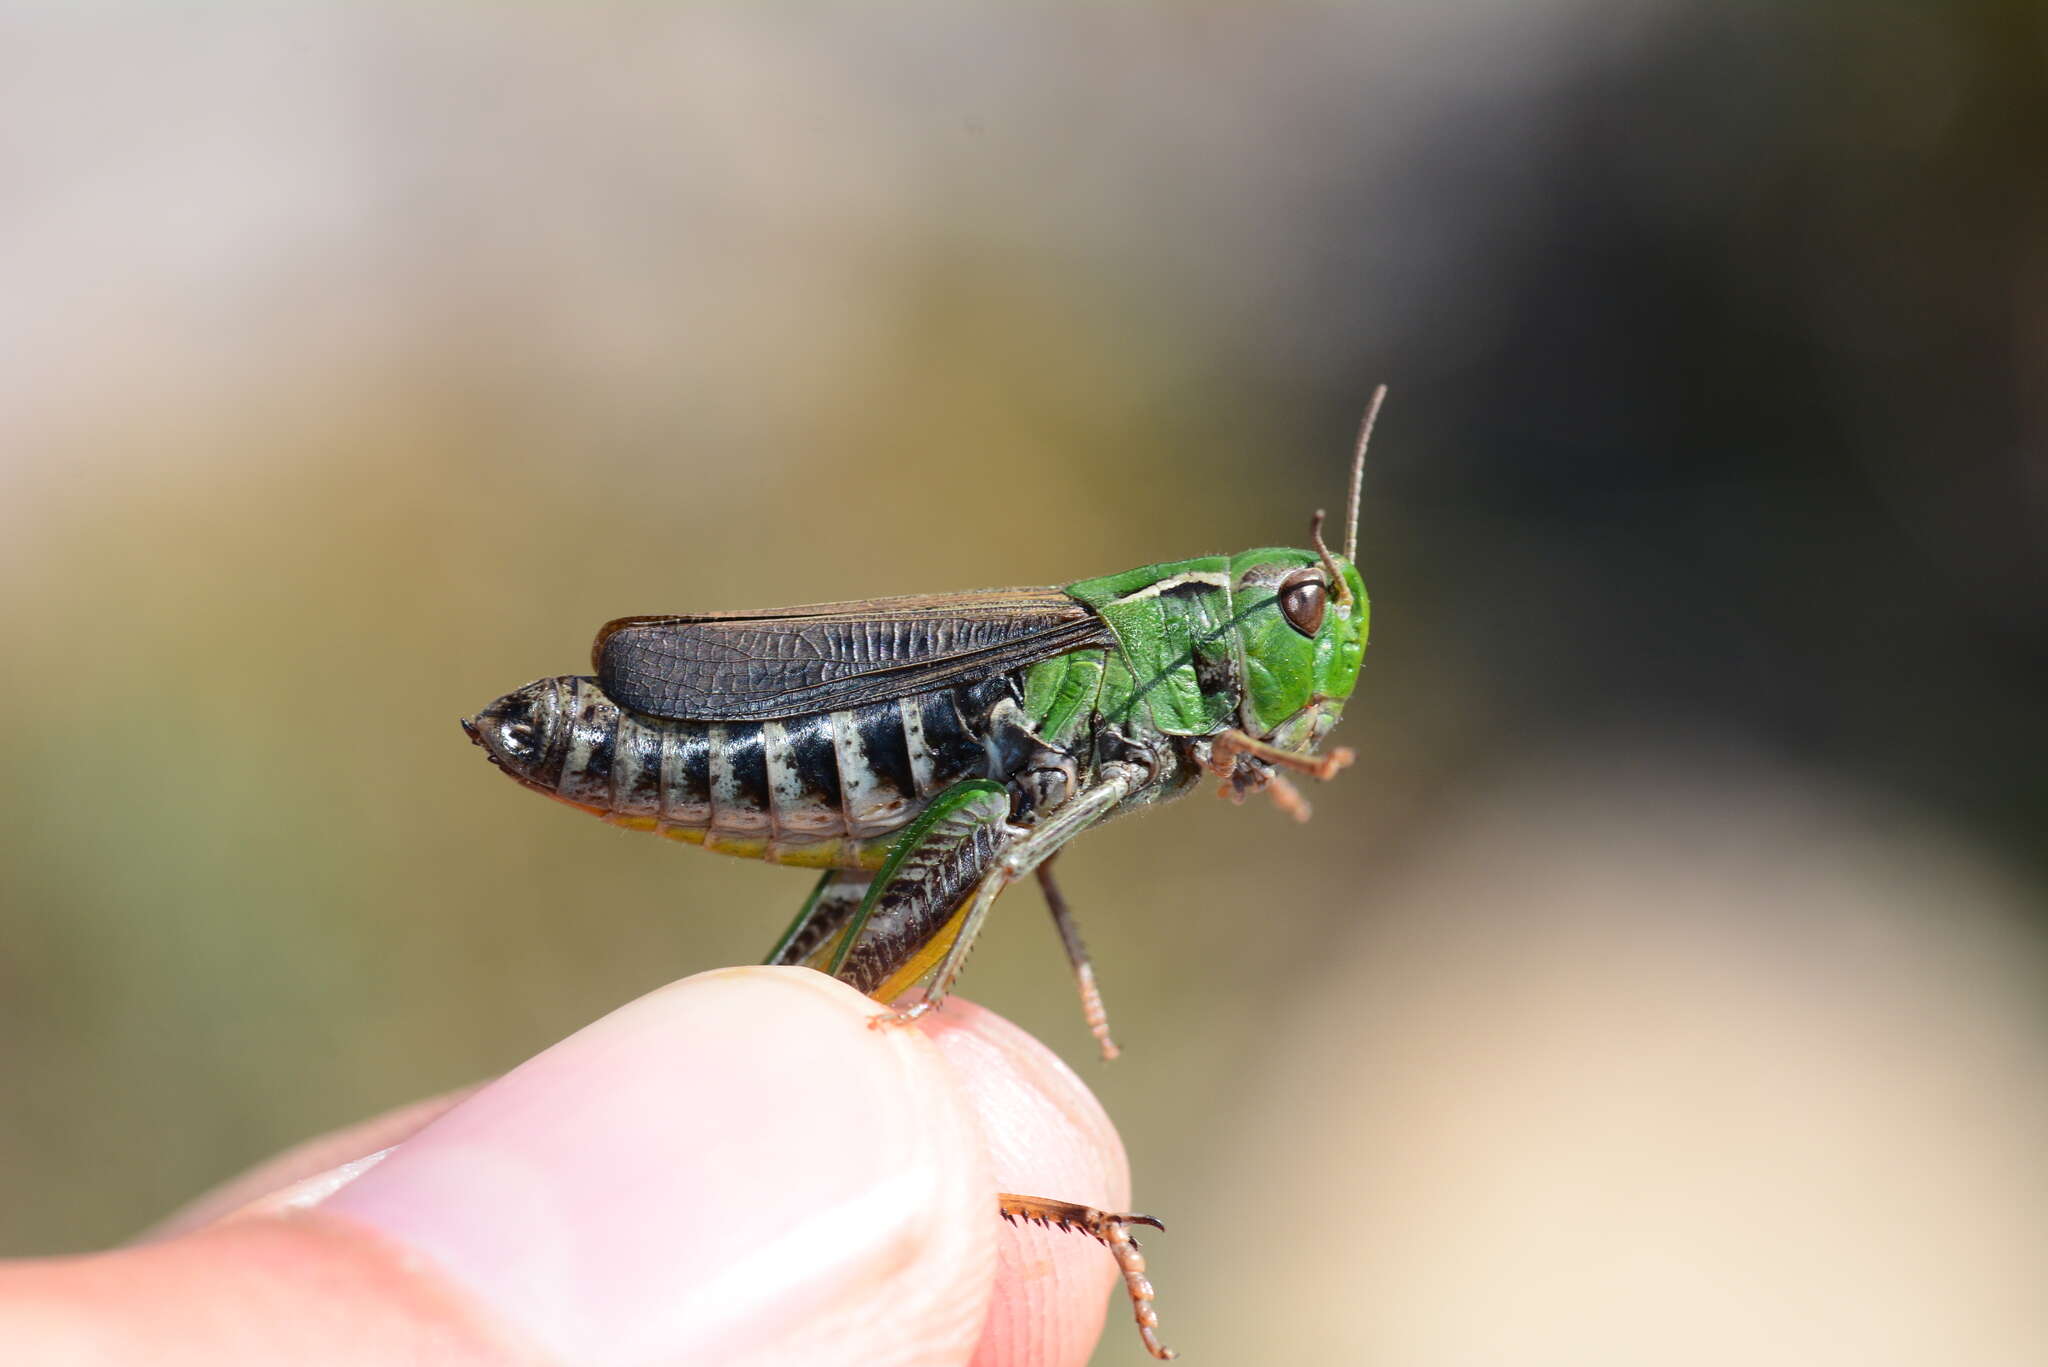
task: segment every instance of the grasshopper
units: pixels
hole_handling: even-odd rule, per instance
[[[649,831],[723,853],[822,870],[815,888],[766,961],[821,969],[886,1004],[919,993],[877,1022],[911,1021],[943,1003],[999,893],[1035,874],[1072,966],[1087,1021],[1105,1059],[1117,1055],[1093,969],[1051,865],[1068,840],[1114,816],[1181,796],[1209,775],[1233,802],[1262,790],[1296,820],[1310,815],[1288,772],[1326,781],[1354,758],[1345,748],[1318,753],[1354,688],[1368,634],[1368,598],[1354,563],[1364,454],[1385,387],[1367,411],[1353,461],[1344,554],[1324,545],[1320,510],[1311,522],[1311,549],[1271,548],[1164,563],[1053,587],[883,598],[740,613],[619,618],[600,629],[593,648],[594,676],[547,677],[499,699],[462,726],[494,764],[523,785],[624,828]],[[1102,1240],[1118,1260],[1146,1349],[1163,1360],[1151,1290],[1131,1227],[1159,1221],[1049,1199],[1000,1194],[999,1215],[1079,1230]]]

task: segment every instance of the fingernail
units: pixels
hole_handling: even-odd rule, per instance
[[[973,1123],[945,1091],[943,1062],[917,1032],[867,1029],[872,1003],[819,975],[783,968],[702,974],[639,999],[523,1064],[408,1139],[319,1207],[372,1227],[425,1256],[514,1330],[565,1362],[619,1364],[737,1360],[758,1336],[859,1297],[945,1235],[985,1178],[961,1177],[945,1136]]]

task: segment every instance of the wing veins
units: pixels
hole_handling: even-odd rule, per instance
[[[692,720],[756,720],[859,705],[989,675],[1082,647],[1112,641],[1108,626],[1088,608],[1054,588],[911,597],[740,614],[619,619],[600,632],[593,651],[600,682],[619,704],[646,714]]]

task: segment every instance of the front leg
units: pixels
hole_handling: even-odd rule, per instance
[[[1355,759],[1354,751],[1341,746],[1322,756],[1302,754],[1277,747],[1233,728],[1195,742],[1191,754],[1203,770],[1224,780],[1217,795],[1240,805],[1250,792],[1265,791],[1281,810],[1299,822],[1307,822],[1313,813],[1309,803],[1279,769],[1290,769],[1326,782]]]
[[[1292,770],[1326,782],[1355,761],[1355,753],[1347,747],[1337,747],[1322,756],[1284,749],[1235,729],[1226,729],[1209,738],[1208,763],[1220,769],[1227,769],[1240,756],[1248,756],[1274,767]]]

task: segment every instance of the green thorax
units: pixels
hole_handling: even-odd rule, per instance
[[[1324,621],[1313,637],[1291,626],[1277,607],[1276,586],[1289,573],[1320,562],[1312,552],[1272,547],[1233,556],[1212,556],[1153,565],[1067,585],[1066,592],[1101,615],[1117,638],[1117,650],[1085,650],[1043,661],[1026,672],[1025,707],[1048,740],[1058,743],[1070,738],[1092,714],[1130,730],[1149,730],[1169,735],[1206,735],[1233,726],[1267,737],[1313,704],[1332,721],[1354,684],[1367,630],[1366,598],[1355,568],[1338,561],[1353,602],[1345,607],[1332,596]]]

